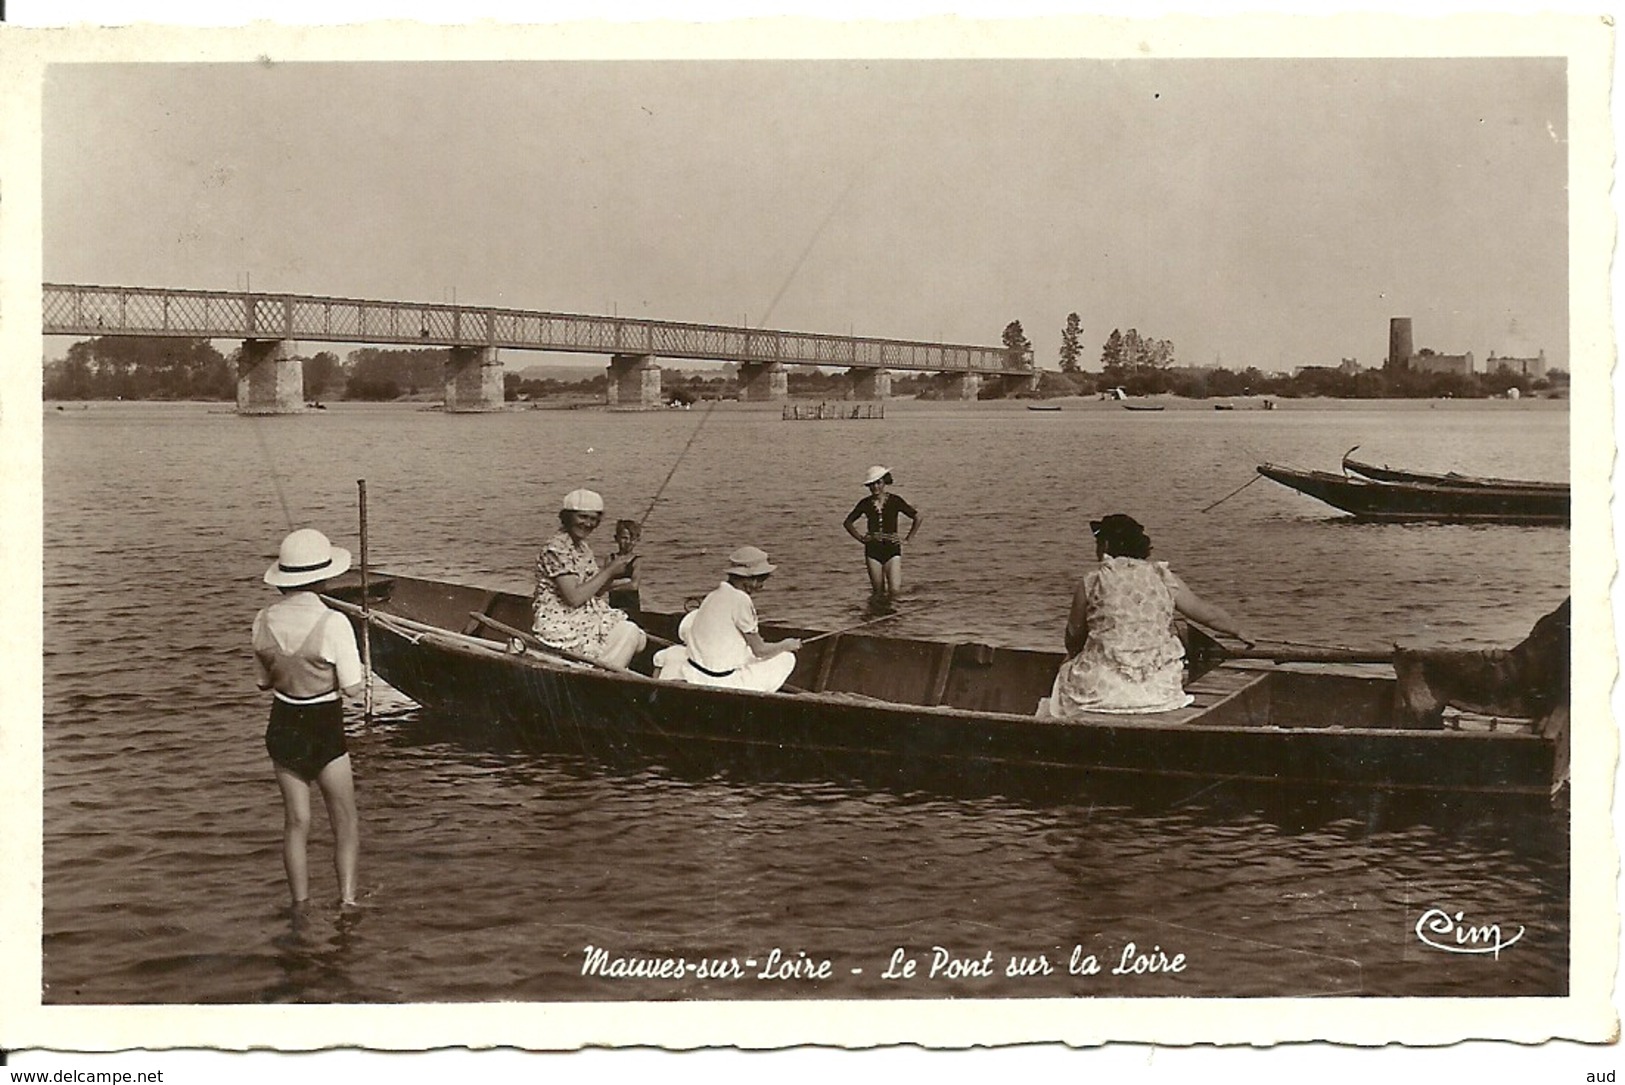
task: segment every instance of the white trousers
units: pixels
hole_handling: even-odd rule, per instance
[[[700,670],[689,661],[686,648],[680,644],[662,649],[654,655],[657,677],[662,680],[687,682],[691,684],[774,693],[781,688],[795,667],[795,653],[784,652],[765,658],[754,658],[748,663],[724,676],[715,676]]]

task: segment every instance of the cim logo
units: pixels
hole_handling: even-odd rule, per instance
[[[1521,925],[1511,937],[1505,937],[1500,924],[1471,925],[1464,921],[1464,912],[1459,911],[1452,914],[1440,908],[1431,908],[1421,916],[1415,926],[1416,935],[1424,945],[1447,952],[1465,954],[1489,954],[1498,959],[1501,951],[1517,943],[1526,932]]]

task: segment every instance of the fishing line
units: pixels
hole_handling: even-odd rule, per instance
[[[1264,476],[1256,474],[1241,486],[1224,497],[1204,508],[1199,511],[1205,513],[1216,507],[1237,494]]]
[[[845,188],[831,206],[815,230],[781,286],[770,302],[757,322],[757,327],[763,326],[778,303],[787,291],[821,236],[850,192],[855,186],[862,173],[861,168],[853,174]]]
[[[290,533],[294,530],[294,522],[281,480],[260,426],[259,415],[250,415],[252,427],[258,441],[266,468],[271,477],[277,495],[287,528]]]

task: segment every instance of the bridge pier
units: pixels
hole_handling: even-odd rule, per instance
[[[240,414],[255,415],[298,414],[304,409],[302,362],[298,357],[290,357],[290,341],[285,339],[267,340],[243,340],[237,375],[237,409]]]
[[[743,362],[738,365],[737,374],[741,400],[752,402],[781,401],[788,398],[788,369],[780,362],[755,363]]]
[[[449,413],[487,412],[504,408],[505,395],[502,363],[495,347],[460,346],[451,348],[444,369],[444,409]]]
[[[944,374],[944,399],[977,400],[982,382],[981,374],[973,372]]]
[[[651,355],[618,354],[613,356],[608,368],[606,394],[606,405],[645,409],[662,407],[661,370]]]
[[[856,400],[885,400],[891,396],[891,375],[888,370],[862,367],[855,367],[847,371],[851,382],[852,398]]]

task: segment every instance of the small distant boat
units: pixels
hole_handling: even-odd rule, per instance
[[[1161,411],[1165,409],[1164,404],[1135,403],[1123,401],[1121,405],[1127,410],[1134,411]]]
[[[1358,446],[1343,455],[1342,464],[1344,471],[1378,481],[1420,483],[1439,486],[1463,488],[1519,488],[1545,492],[1560,492],[1566,496],[1570,488],[1568,483],[1560,482],[1514,480],[1464,475],[1452,472],[1441,474],[1409,471],[1373,465],[1352,459],[1350,455]]]
[[[1062,409],[1060,405],[1046,404],[1028,404],[1027,409],[1031,411],[1057,412]]]
[[[1217,403],[1213,405],[1214,410],[1219,411],[1232,411],[1235,409],[1234,405],[1226,403]]]
[[[1266,463],[1256,467],[1259,474],[1365,520],[1390,521],[1434,520],[1446,522],[1490,522],[1567,525],[1569,521],[1569,494],[1566,487],[1557,490],[1516,486],[1444,486],[1418,482],[1382,481],[1318,471],[1308,471]]]

